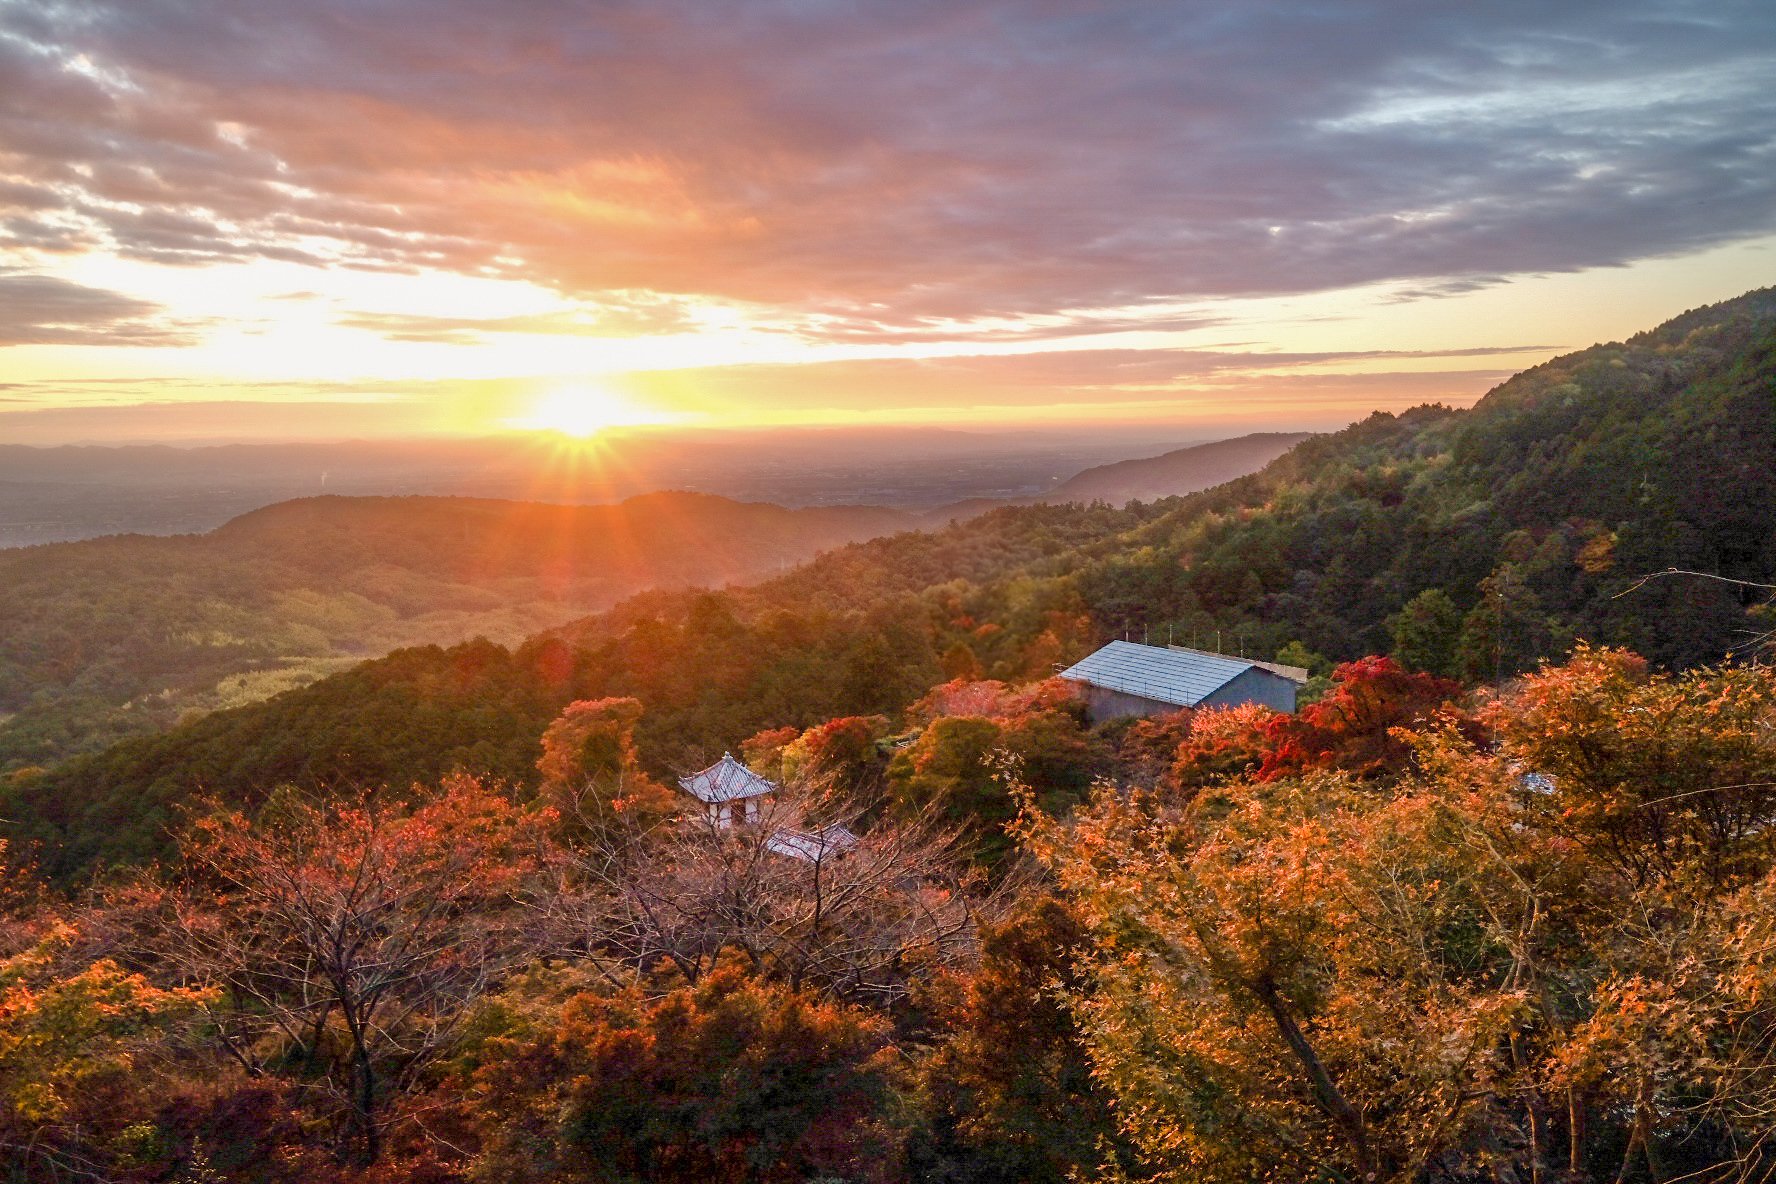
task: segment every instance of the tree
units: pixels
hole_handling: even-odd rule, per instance
[[[169,896],[166,925],[157,938],[161,955],[221,994],[219,1036],[230,1055],[255,1074],[285,1065],[300,1074],[323,1073],[345,1106],[344,1147],[356,1163],[375,1163],[381,1148],[379,1113],[389,1088],[412,1076],[442,1048],[470,1002],[498,983],[503,972],[541,952],[534,913],[519,903],[539,860],[533,841],[553,820],[545,813],[521,810],[469,777],[457,777],[412,808],[342,807],[291,795],[273,802],[255,819],[224,811],[197,820],[183,842],[190,887]]]
[[[640,766],[633,736],[643,713],[642,703],[632,697],[570,702],[542,736],[543,753],[537,764],[543,779],[541,793],[557,812],[570,841],[609,841],[632,842],[678,812],[678,800],[672,792],[646,775]]]
[[[1078,963],[1089,947],[1088,934],[1060,901],[1044,895],[1022,902],[1009,918],[982,927],[979,965],[970,973],[936,976],[916,1001],[935,1016],[935,1045],[917,1067],[932,1133],[924,1157],[933,1161],[929,1175],[981,1184],[1050,1181],[1057,1184],[1102,1167],[1106,1152],[1118,1149],[1117,1130],[1108,1092],[1093,1078],[1092,1065],[1066,996],[1088,994],[1091,982]]]
[[[892,797],[902,814],[915,815],[934,807],[952,824],[970,827],[984,839],[1016,815],[1016,806],[995,765],[994,755],[1000,746],[1004,730],[998,721],[981,716],[943,716],[926,727],[913,744],[897,753],[888,769]]]
[[[1512,891],[1508,874],[1468,848],[1436,841],[1447,822],[1441,803],[1420,797],[1378,802],[1341,775],[1322,773],[1298,782],[1232,784],[1181,812],[1105,791],[1069,830],[1035,821],[1034,836],[1093,939],[1090,992],[1072,996],[1098,1072],[1115,1093],[1126,1130],[1165,1179],[1313,1181],[1328,1173],[1374,1183],[1415,1180],[1434,1161],[1448,1171],[1508,1074],[1499,1052],[1522,1005],[1521,996],[1489,970],[1509,952],[1488,934],[1462,941],[1458,924],[1473,896]]]
[[[656,833],[646,845],[578,849],[571,858],[579,895],[565,897],[560,906],[573,916],[584,948],[642,970],[665,959],[694,986],[730,952],[740,952],[764,975],[843,999],[887,1005],[902,997],[915,973],[961,962],[972,952],[977,911],[992,904],[977,897],[959,849],[960,833],[933,810],[863,826],[860,805],[803,782],[782,788],[745,825],[723,826],[698,813]]]
[[[1256,772],[1268,759],[1272,750],[1271,728],[1278,715],[1274,710],[1259,704],[1243,704],[1234,707],[1205,709],[1186,715],[1187,731],[1173,752],[1169,784],[1187,793],[1237,777]]]
[[[878,792],[887,762],[879,746],[887,728],[887,719],[881,716],[848,716],[833,719],[803,731],[781,748],[778,774],[782,781],[799,781],[829,785],[850,796],[873,795]]]
[[[1083,797],[1093,777],[1105,766],[1081,724],[1083,712],[1075,689],[1057,678],[1014,689],[996,682],[950,683],[934,688],[913,710],[932,718],[913,743],[897,752],[887,768],[891,800],[902,813],[915,814],[930,807],[970,833],[982,862],[993,866],[1003,861],[1014,845],[1004,830],[1018,811],[1009,787],[1012,768],[1051,813],[1063,813]]]
[[[1439,711],[1449,709],[1462,693],[1459,684],[1429,674],[1405,672],[1389,658],[1373,656],[1338,666],[1333,673],[1333,687],[1326,696],[1291,715],[1272,716],[1264,726],[1270,744],[1259,775],[1273,778],[1307,768],[1339,768],[1361,777],[1400,772],[1411,753],[1399,730],[1431,725]]]
[[[1583,845],[1593,856],[1639,884],[1662,880],[1734,887],[1763,872],[1776,857],[1776,836],[1767,825],[1776,812],[1776,683],[1766,668],[1742,667],[1668,675],[1652,673],[1644,660],[1625,651],[1581,646],[1564,666],[1544,669],[1511,695],[1494,701],[1482,714],[1503,756],[1533,778],[1540,791],[1524,795],[1524,809],[1536,826]]]
[[[160,989],[104,958],[71,972],[64,965],[79,936],[70,926],[57,923],[32,948],[0,961],[0,1155],[27,1179],[98,1178],[89,1132],[85,1128],[113,1108],[120,1089],[143,1064],[142,1054],[168,1033],[198,1018],[215,993],[200,989]]]
[[[530,1002],[511,992],[485,1024],[493,1030],[464,1051],[473,1068],[465,1103],[485,1145],[472,1170],[474,1178],[492,1183],[518,1179],[546,1184],[724,1184],[792,1182],[825,1178],[878,1181],[890,1175],[894,1158],[885,1120],[894,1057],[885,1020],[879,1016],[750,976],[742,961],[728,959],[695,984],[650,991],[641,986]]]
[[[1099,1076],[1114,1092],[1126,1129],[1162,1179],[1392,1180],[1498,1178],[1762,1180],[1774,1166],[1765,1139],[1776,1104],[1776,890],[1776,673],[1754,667],[1659,677],[1625,652],[1581,650],[1566,666],[1544,668],[1484,708],[1485,743],[1458,716],[1402,737],[1414,759],[1373,770],[1360,747],[1345,754],[1370,780],[1329,769],[1226,782],[1187,803],[1104,790],[1065,828],[1031,810],[1023,823],[1091,938],[1073,1004]]]
[[[1546,619],[1541,615],[1538,595],[1526,584],[1517,564],[1501,563],[1495,571],[1480,583],[1480,599],[1464,617],[1456,648],[1456,661],[1462,677],[1469,683],[1490,682],[1533,667],[1551,656],[1554,638]]]
[[[945,650],[940,659],[939,663],[947,679],[979,680],[983,675],[982,668],[973,648],[965,641],[958,640]]]
[[[1431,588],[1423,591],[1407,602],[1390,621],[1393,643],[1392,658],[1404,669],[1411,672],[1423,672],[1445,678],[1455,678],[1459,672],[1456,657],[1456,646],[1462,630],[1462,614],[1443,589]]]

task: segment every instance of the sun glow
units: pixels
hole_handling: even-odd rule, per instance
[[[555,432],[579,438],[588,438],[608,428],[666,422],[671,416],[635,404],[620,394],[601,385],[577,384],[555,390],[543,396],[527,414],[509,421],[511,426],[522,429]]]

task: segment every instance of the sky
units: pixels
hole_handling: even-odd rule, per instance
[[[647,424],[686,426],[927,424],[992,428],[1154,424],[1195,432],[1336,427],[1369,412],[1433,400],[1464,406],[1519,369],[1776,281],[1776,6],[1765,0],[1317,0],[1021,0],[0,0],[0,442],[371,437]]]

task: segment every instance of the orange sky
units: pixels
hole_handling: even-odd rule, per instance
[[[1776,19],[1765,4],[1570,3],[1553,10],[1478,1],[1438,16],[1407,0],[1309,5],[1091,3],[612,3],[428,1],[104,0],[84,8],[0,2],[0,442],[407,435],[631,424],[939,423],[963,427],[1149,421],[1200,431],[1334,427],[1375,408],[1472,400],[1514,370],[1776,280]]]

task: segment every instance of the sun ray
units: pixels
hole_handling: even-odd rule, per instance
[[[510,426],[525,430],[550,431],[581,439],[588,439],[610,428],[662,423],[669,417],[658,411],[638,405],[620,393],[604,385],[590,382],[580,382],[554,389],[541,397],[528,413],[509,421]]]

